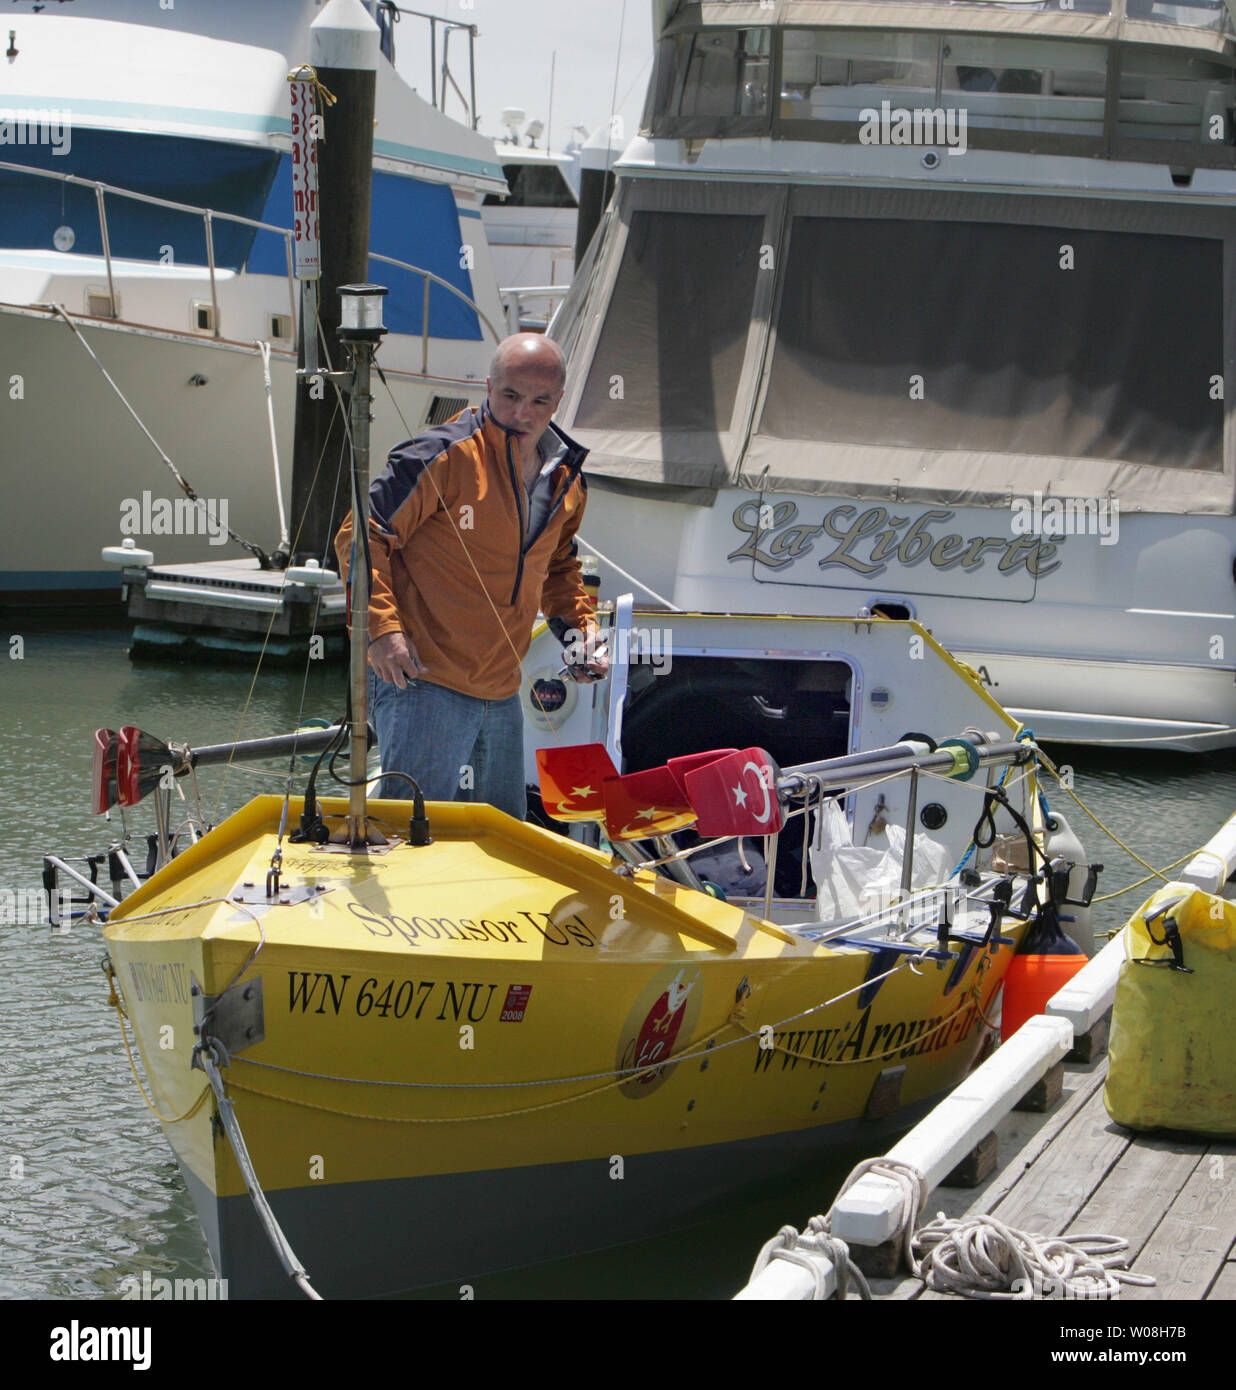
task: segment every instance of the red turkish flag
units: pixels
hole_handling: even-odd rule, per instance
[[[603,744],[588,744],[536,750],[541,799],[547,814],[562,821],[602,821],[605,816],[604,784],[618,777],[618,772]]]
[[[604,784],[605,823],[610,839],[636,839],[665,834],[687,827],[695,821],[695,813],[668,767],[662,766],[616,778]]]
[[[736,752],[737,750],[730,748],[722,748],[668,759],[667,766],[676,781],[683,798],[689,800],[685,779],[687,774],[699,768]]]
[[[729,754],[687,773],[685,779],[688,794],[697,814],[697,829],[702,836],[769,835],[782,829],[783,817],[776,790],[779,768],[764,750],[754,747]]]

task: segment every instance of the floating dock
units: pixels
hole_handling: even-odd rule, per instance
[[[254,558],[142,566],[124,569],[128,615],[135,623],[130,657],[252,662],[259,653],[269,662],[299,664],[311,656],[321,659],[343,655],[346,647],[346,598],[344,585],[335,575],[303,568],[262,570]]]
[[[1119,1300],[1236,1300],[1236,1143],[1174,1133],[1138,1134],[1111,1121],[1102,1098],[1109,1063],[1105,1052],[1091,1062],[1057,1062],[1031,1090],[1027,1109],[1012,1109],[927,1198],[919,1224],[938,1216],[959,1220],[989,1214],[1008,1227],[1044,1237],[1107,1233],[1129,1242],[1127,1270],[1154,1278],[1153,1286],[1122,1284]],[[933,1291],[904,1267],[882,1278],[875,1272],[896,1257],[887,1247],[860,1247],[834,1211],[833,1230],[847,1240],[875,1300],[967,1300],[960,1294]],[[804,1267],[775,1259],[738,1297],[797,1299],[813,1297],[813,1279]],[[835,1288],[835,1274],[822,1257],[817,1261],[828,1285]],[[957,1094],[965,1105],[965,1083]]]
[[[1171,1131],[1137,1132],[1112,1121],[1104,1103],[1110,1013],[1125,955],[1125,928],[1048,1002],[1043,1014],[1030,1019],[876,1164],[844,1185],[826,1218],[814,1217],[802,1234],[786,1227],[765,1247],[739,1300],[829,1298],[839,1288],[840,1240],[865,1276],[872,1298],[909,1301],[965,1298],[964,1294],[934,1289],[911,1271],[904,1255],[904,1227],[916,1179],[926,1193],[913,1224],[919,1231],[935,1217],[959,1223],[989,1216],[1005,1228],[1041,1239],[1107,1235],[1128,1244],[1112,1270],[1148,1277],[1146,1283],[1119,1282],[1120,1301],[1228,1301],[1236,1299],[1236,1140]],[[1236,900],[1236,815],[1178,875],[1180,881],[1229,901]],[[1066,1292],[1060,1284],[1035,1294],[1042,1298],[1108,1297]]]
[[[989,1213],[1011,1228],[1043,1235],[1106,1232],[1129,1242],[1128,1270],[1155,1278],[1154,1286],[1122,1285],[1120,1300],[1236,1300],[1236,1143],[1193,1139],[1179,1133],[1137,1134],[1110,1121],[1102,1099],[1108,1058],[1088,1064],[1066,1064],[1062,1096],[1048,1115],[1014,1112],[996,1132],[1000,1153],[997,1169],[976,1188],[940,1187],[930,1195],[927,1214],[959,1218]],[[956,1300],[962,1295],[929,1291],[920,1279],[906,1274],[894,1279],[869,1279],[874,1298]]]

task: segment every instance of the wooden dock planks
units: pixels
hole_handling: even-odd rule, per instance
[[[985,1184],[969,1192],[937,1188],[920,1220],[926,1221],[939,1210],[953,1217],[991,1213],[1010,1226],[1040,1235],[1103,1234],[1118,1236],[1130,1242],[1129,1268],[1157,1279],[1155,1287],[1124,1286],[1121,1300],[1236,1299],[1236,1144],[1177,1134],[1137,1134],[1110,1121],[1103,1103],[1106,1061],[1068,1074],[1064,1100],[1028,1134],[1023,1116],[1002,1137],[999,1169]],[[957,1297],[926,1291],[917,1279],[872,1281],[876,1297],[934,1300]]]
[[[1128,1147],[1129,1135],[1111,1124],[1104,1107],[1101,1087],[1096,1087],[1067,1125],[1062,1128],[1037,1161],[1030,1166],[992,1212],[1006,1225],[1038,1234],[1061,1234],[1073,1227],[1078,1214]]]
[[[1072,1229],[1079,1233],[1107,1233],[1126,1239],[1130,1246],[1129,1269],[1162,1279],[1162,1272],[1141,1260],[1142,1252],[1163,1220],[1165,1207],[1175,1200],[1190,1179],[1207,1147],[1204,1140],[1189,1141],[1182,1136],[1168,1137],[1145,1135],[1132,1138],[1121,1160],[1079,1214]],[[1154,1295],[1155,1291],[1128,1286],[1121,1297]]]
[[[1132,1268],[1137,1272],[1153,1274],[1157,1281],[1155,1288],[1128,1287],[1122,1294],[1128,1299],[1203,1300],[1223,1268],[1236,1240],[1236,1146],[1213,1144],[1196,1157],[1192,1173],[1171,1202]],[[1162,1196],[1151,1189],[1144,1194],[1148,1203]]]
[[[1229,1260],[1224,1266],[1206,1294],[1207,1300],[1214,1300],[1231,1301],[1236,1300],[1236,1262]]]

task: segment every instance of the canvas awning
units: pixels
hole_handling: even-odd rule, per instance
[[[571,374],[561,419],[590,450],[593,475],[681,489],[755,485],[810,494],[999,506],[1028,493],[1117,498],[1123,510],[1230,514],[1236,492],[1236,440],[1227,422],[1224,386],[1236,380],[1230,331],[1236,223],[1226,210],[1183,204],[911,188],[791,187],[755,182],[626,177],[621,180],[607,240],[578,278],[553,330],[571,345]]]

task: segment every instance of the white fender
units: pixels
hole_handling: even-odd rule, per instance
[[[1088,874],[1088,861],[1084,847],[1064,816],[1058,810],[1052,809],[1051,818],[1058,828],[1048,832],[1045,847],[1048,859],[1062,858],[1075,864],[1069,875],[1068,897],[1080,899]],[[1065,906],[1061,911],[1060,920],[1063,929],[1090,958],[1094,955],[1095,946],[1090,907]]]

